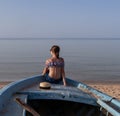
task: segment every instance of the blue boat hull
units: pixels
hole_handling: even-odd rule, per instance
[[[39,83],[45,81],[43,76],[34,76],[34,77],[30,77],[26,79],[15,82],[12,83],[8,85],[1,90],[0,91],[0,116],[31,116],[31,114],[29,113],[23,108],[18,104],[17,104],[15,100],[16,98],[20,98],[23,102],[27,104],[33,108],[39,113],[44,115],[45,111],[48,110],[48,112],[47,116],[50,112],[51,113],[55,114],[59,112],[59,107],[62,107],[61,112],[65,112],[66,110],[67,115],[71,112],[71,116],[72,116],[72,114],[77,115],[81,113],[83,113],[82,115],[96,116],[96,113],[100,114],[104,116],[103,112],[101,111],[100,110],[101,107],[106,108],[106,105],[105,107],[100,104],[100,101],[108,102],[108,101],[115,105],[119,108],[120,103],[118,100],[114,99],[110,96],[94,89],[84,84],[67,78],[67,86],[66,87],[61,84],[53,84],[51,85],[51,89],[47,90],[41,89],[39,87]],[[119,116],[120,113],[115,109],[112,109],[116,111],[114,112],[115,111],[110,112],[112,115]],[[66,107],[70,108],[72,110],[69,110],[69,112]],[[106,111],[107,112],[109,111],[109,107]],[[56,112],[52,109],[57,109]],[[76,107],[76,111],[74,111],[75,109]],[[49,111],[49,108],[50,109],[52,110]],[[64,106],[66,105],[66,106],[65,108]],[[57,106],[56,104],[57,102]],[[52,107],[51,105],[52,103]],[[85,113],[86,111],[86,115]]]

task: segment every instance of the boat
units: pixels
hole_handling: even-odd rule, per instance
[[[44,82],[45,78],[41,75],[37,75],[37,76],[30,77],[14,82],[11,83],[7,85],[0,90],[0,116],[120,116],[120,101],[117,99],[93,88],[81,82],[76,81],[69,78],[66,78],[67,86],[64,86],[62,83],[58,84],[50,84],[50,88],[44,89],[45,88],[40,88],[40,83]]]

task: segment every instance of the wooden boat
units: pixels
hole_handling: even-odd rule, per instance
[[[75,81],[67,78],[66,80],[67,82],[67,86],[63,86],[62,84],[51,84],[51,88],[49,89],[42,89],[39,87],[39,83],[45,81],[43,76],[35,76],[26,79],[11,83],[0,90],[0,116],[51,116],[103,116],[107,115],[107,116],[111,115],[116,116],[120,116],[120,101],[110,96],[80,82]]]

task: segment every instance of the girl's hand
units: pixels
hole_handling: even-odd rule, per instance
[[[67,86],[66,81],[65,79],[63,82],[64,86]]]

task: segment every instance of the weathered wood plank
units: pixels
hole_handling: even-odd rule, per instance
[[[41,115],[37,113],[33,108],[26,104],[22,101],[21,102],[20,98],[16,98],[15,101],[20,105],[27,111],[29,112],[34,116],[39,116]]]

